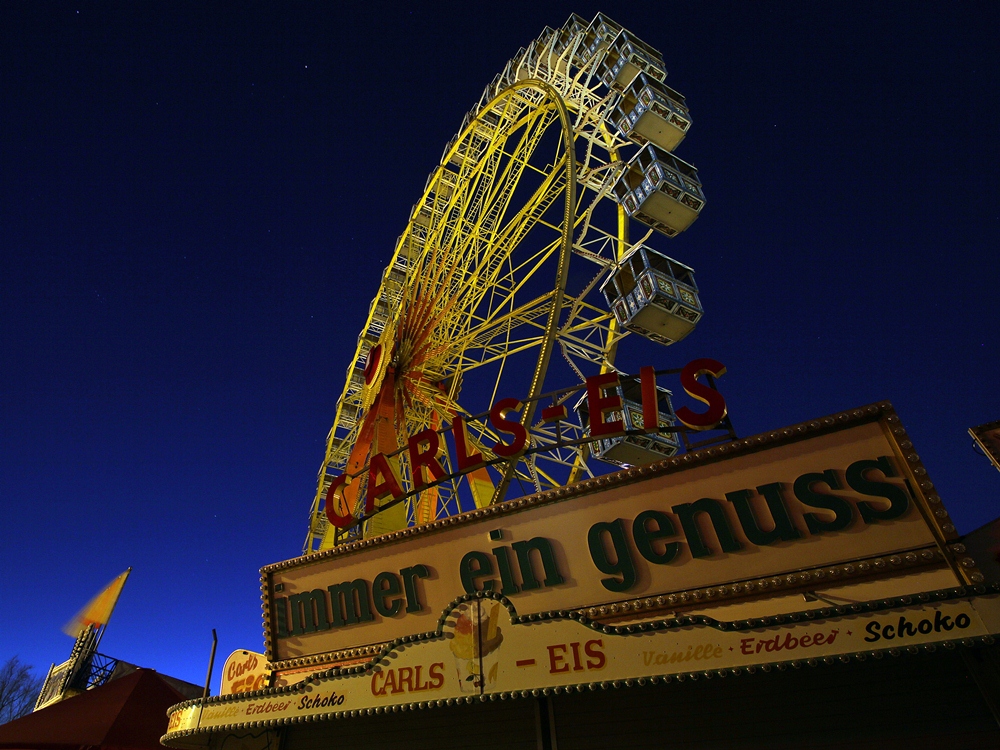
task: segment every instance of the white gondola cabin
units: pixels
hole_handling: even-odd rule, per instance
[[[556,55],[561,56],[568,49],[576,45],[579,39],[585,31],[588,25],[587,21],[580,16],[574,13],[561,28],[556,31],[556,38],[553,44],[553,51]]]
[[[624,467],[648,464],[675,455],[680,447],[679,436],[674,432],[609,437],[591,441],[589,445],[593,457],[612,464]],[[616,391],[622,402],[623,409],[609,412],[605,415],[605,421],[622,421],[626,430],[645,430],[640,383],[638,378],[621,379]],[[660,427],[673,427],[676,423],[669,390],[657,386],[658,422]],[[586,434],[590,435],[590,419],[586,396],[577,402],[574,409]]]
[[[615,106],[611,118],[623,136],[641,145],[651,142],[666,151],[673,151],[685,137],[691,125],[691,118],[683,96],[661,82],[639,72],[624,91]]]
[[[614,191],[618,201],[630,216],[656,229],[667,236],[672,237],[689,227],[698,216],[705,202],[696,168],[650,142],[632,158],[614,186]]]
[[[588,63],[603,50],[607,49],[616,36],[623,30],[622,26],[599,12],[587,28],[584,34],[584,39],[577,54],[578,59],[581,66]]]
[[[621,259],[608,279],[603,283],[601,290],[611,310],[622,327],[637,334],[666,345],[680,341],[692,331],[703,315],[703,311],[692,269],[647,246],[637,244]]]
[[[662,55],[659,51],[639,39],[627,30],[622,30],[609,44],[607,54],[599,67],[599,74],[604,84],[610,88],[619,92],[624,91],[638,73],[643,73],[651,78],[662,82],[667,75]]]
[[[546,27],[541,36],[529,45],[526,52],[521,61],[520,67],[522,74],[528,77],[542,77],[544,81],[558,74],[566,75],[569,66],[568,56],[563,56],[568,44],[574,37],[564,29],[554,30]]]

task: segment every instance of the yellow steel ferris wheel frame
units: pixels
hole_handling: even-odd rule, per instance
[[[627,222],[622,208],[609,199],[610,188],[622,169],[618,149],[627,144],[604,121],[611,97],[600,92],[592,64],[568,75],[576,49],[543,37],[486,90],[483,99],[445,151],[396,246],[358,342],[329,436],[311,511],[305,554],[362,535],[371,536],[462,511],[470,502],[479,507],[504,500],[512,481],[537,491],[574,481],[589,471],[582,450],[560,450],[546,425],[534,419],[535,400],[549,383],[545,378],[556,349],[578,382],[585,369],[603,373],[612,367],[616,346],[623,334],[610,312],[595,299],[596,286],[609,266],[628,249]],[[493,472],[482,469],[420,493],[345,534],[329,524],[323,509],[332,479],[345,473],[356,478],[352,493],[337,499],[359,516],[365,463],[374,452],[393,453],[420,430],[442,428],[455,417],[487,408],[494,398],[513,395],[525,401],[518,420],[527,427],[533,446],[553,445],[552,450],[499,462],[484,446],[495,436],[485,423],[469,435],[472,446],[494,460]],[[571,260],[595,265],[575,289],[567,289]],[[409,468],[401,455],[394,469],[406,486],[413,486]]]

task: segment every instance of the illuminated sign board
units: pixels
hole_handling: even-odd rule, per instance
[[[237,650],[230,655],[223,666],[219,695],[225,695],[249,692],[259,690],[267,686],[269,671],[265,655],[245,650]]]
[[[649,612],[679,610],[683,602],[709,605],[740,592],[794,586],[804,576],[879,576],[884,555],[895,565],[941,569],[943,586],[970,580],[946,545],[956,534],[890,406],[883,404],[710,448],[645,467],[633,469],[270,566],[263,569],[268,657],[277,668],[299,664],[305,658],[342,659],[350,649],[433,632],[455,598],[480,593],[507,598],[521,616],[573,611],[598,616],[643,609]],[[430,662],[418,682],[433,684]],[[586,645],[569,657],[587,660]]]
[[[468,597],[445,610],[439,630],[403,643],[394,641],[362,664],[334,667],[312,674],[306,681],[252,694],[188,702],[171,710],[165,742],[183,747],[183,736],[194,729],[276,726],[310,720],[402,710],[416,710],[488,699],[506,699],[540,694],[605,689],[629,685],[697,679],[816,664],[824,661],[879,658],[890,652],[989,643],[1000,629],[1000,585],[927,592],[922,601],[906,597],[810,612],[795,612],[748,622],[727,622],[705,617],[672,618],[631,626],[605,626],[586,619],[555,615],[532,621],[517,614],[500,599]]]

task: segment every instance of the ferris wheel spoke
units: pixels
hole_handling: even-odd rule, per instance
[[[484,283],[477,290],[473,287],[470,291],[479,291],[478,298],[487,291],[490,284],[497,280],[497,275],[505,260],[513,249],[537,223],[538,219],[548,210],[557,197],[561,188],[558,176],[550,176],[543,184],[538,187],[523,209],[504,226],[489,238],[490,253],[488,262],[484,264],[485,268],[477,268],[478,275]]]
[[[604,315],[596,318],[577,321],[572,326],[568,325],[560,329],[559,339],[568,343],[575,343],[581,346],[593,346],[604,349],[611,338],[611,316]]]
[[[478,236],[485,230],[487,236],[494,225],[498,214],[508,205],[503,195],[509,196],[516,186],[518,179],[511,179],[515,174],[519,178],[525,161],[517,159],[506,159],[504,179],[498,179],[500,175],[496,171],[502,161],[503,151],[499,145],[494,145],[488,153],[484,165],[488,170],[473,176],[476,192],[466,214],[472,221],[469,233]],[[553,116],[551,112],[543,110],[513,122],[509,132],[515,132],[523,128],[516,152],[521,152],[536,144]],[[482,204],[489,202],[490,210],[482,212]],[[458,243],[460,255],[462,243]]]
[[[512,299],[547,261],[556,250],[557,243],[550,243],[533,257],[525,260],[523,264],[514,268],[502,278],[498,278],[496,272],[502,263],[496,263],[494,269],[488,269],[488,273],[477,283],[467,285],[463,290],[465,297],[457,299],[456,309],[467,310],[476,310],[486,296],[495,293],[497,288],[509,284],[507,295]],[[505,254],[505,243],[499,240],[494,246],[501,262]],[[471,318],[467,315],[454,320],[454,327],[468,326]],[[513,247],[518,236],[528,230],[522,225],[519,232],[515,234],[509,246]],[[452,327],[450,332],[453,336],[456,332]],[[444,321],[440,321],[444,325],[448,324]],[[503,305],[497,305],[498,310]]]
[[[498,331],[506,332],[522,325],[527,325],[544,329],[543,325],[537,323],[537,319],[548,315],[551,310],[554,293],[549,292],[503,314],[497,309],[496,314],[478,321],[467,330],[465,343],[474,346],[479,346],[495,339]]]
[[[511,154],[501,149],[499,153],[503,156],[507,156],[505,167],[493,192],[486,195],[496,215],[502,215],[508,207],[511,196],[523,175],[529,167],[528,154],[535,149],[544,134],[546,128],[554,115],[550,110],[538,113],[544,115],[527,122],[521,140]],[[530,167],[547,179],[549,175],[546,170]]]
[[[541,335],[535,338],[527,339],[515,346],[496,347],[491,355],[479,360],[464,359],[456,361],[455,365],[465,373],[497,363],[517,354],[539,348],[544,343],[545,337]]]

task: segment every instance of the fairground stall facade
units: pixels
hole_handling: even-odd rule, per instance
[[[993,747],[999,745],[996,636],[1000,631],[1000,584],[985,580],[959,540],[924,466],[890,405],[882,403],[715,447],[266,567],[262,572],[267,652],[273,685],[260,691],[182,703],[172,709],[165,744],[173,748],[307,749],[323,747],[437,747],[447,743],[492,747],[697,747]]]

